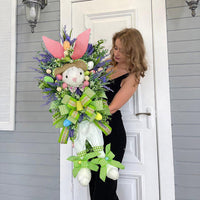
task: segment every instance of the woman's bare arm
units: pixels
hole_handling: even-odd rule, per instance
[[[138,83],[136,83],[135,76],[134,74],[130,74],[124,81],[122,81],[120,90],[117,93],[110,104],[109,107],[111,114],[115,113],[118,110],[129,100],[137,89],[138,85]]]

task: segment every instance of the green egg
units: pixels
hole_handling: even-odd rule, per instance
[[[70,62],[71,60],[72,59],[68,56],[66,56],[66,57],[62,59],[66,62]]]
[[[52,77],[46,76],[45,75],[44,80],[45,82],[49,82],[54,83],[54,79]]]
[[[88,76],[90,74],[89,71],[85,71],[84,74],[86,76]]]

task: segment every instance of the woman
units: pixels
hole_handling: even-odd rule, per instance
[[[115,155],[115,160],[122,162],[123,156],[125,151],[126,143],[126,135],[121,116],[119,109],[129,100],[137,89],[138,85],[140,81],[140,77],[144,77],[144,74],[147,69],[147,66],[145,58],[145,49],[143,39],[139,31],[133,28],[127,28],[123,30],[114,34],[112,41],[113,46],[111,50],[111,60],[112,67],[108,68],[110,72],[112,69],[112,72],[109,79],[113,80],[109,86],[114,92],[108,91],[107,93],[109,108],[112,115],[110,122],[110,126],[112,127],[112,133],[108,136],[104,136],[104,147],[111,142],[111,150]],[[90,182],[90,192],[91,200],[119,200],[119,199],[116,193],[117,185],[117,181],[110,179],[107,177],[105,182],[99,179],[99,173],[93,172],[91,181]]]

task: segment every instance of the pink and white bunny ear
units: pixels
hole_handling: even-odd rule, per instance
[[[42,37],[44,42],[47,49],[55,58],[60,58],[58,59],[64,58],[64,49],[62,45],[58,42],[51,39],[45,36]]]
[[[87,49],[88,45],[90,32],[92,30],[88,29],[87,30],[78,35],[77,39],[75,43],[74,51],[71,57],[74,60],[81,58],[85,53]]]

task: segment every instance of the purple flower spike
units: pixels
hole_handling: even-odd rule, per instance
[[[59,86],[59,85],[58,81],[57,83],[54,83],[48,82],[49,85],[54,86]]]
[[[97,64],[94,68],[95,71],[97,71],[97,69],[103,66],[108,62],[105,61],[103,62],[101,62]]]
[[[29,68],[33,69],[35,72],[42,73],[44,72],[42,71],[41,70],[36,68],[31,67]]]
[[[85,115],[83,114],[81,114],[78,120],[79,123],[82,121]]]
[[[62,35],[60,33],[59,35],[62,42],[63,44],[64,42],[64,40]]]
[[[70,38],[67,34],[66,39],[68,41],[70,41]]]
[[[73,137],[74,135],[74,131],[73,128],[72,130],[70,126],[69,131],[69,137]]]
[[[81,95],[82,93],[80,89],[78,87],[76,90],[76,94]]]
[[[103,86],[104,88],[110,91],[114,92],[112,89],[104,85]]]
[[[100,78],[104,84],[105,82],[106,84],[107,80],[106,76],[103,76]]]
[[[88,55],[91,55],[92,54],[94,50],[93,45],[89,43],[88,46],[87,51],[86,51]]]
[[[51,91],[53,89],[49,88],[44,88],[43,92],[44,90],[44,92]]]
[[[76,40],[76,38],[72,39],[74,40],[69,41],[71,46],[72,45],[73,45]]]
[[[45,53],[46,54],[42,53],[38,55],[41,56],[41,59],[37,58],[38,57],[33,57],[34,60],[35,58],[38,62],[42,63],[40,62],[47,63],[51,62],[54,57],[47,51],[46,50],[44,51]]]

